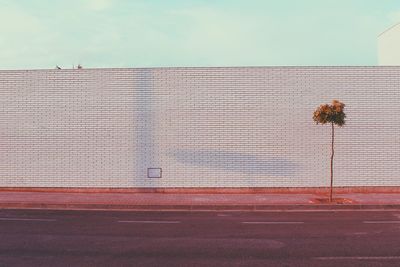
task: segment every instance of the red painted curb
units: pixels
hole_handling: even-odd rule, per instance
[[[217,188],[213,187],[201,188],[124,188],[60,188],[38,187],[0,187],[0,192],[39,192],[82,193],[160,193],[183,194],[246,194],[267,193],[286,194],[284,193],[293,194],[327,194],[330,188],[324,187],[298,187],[260,188],[245,187],[239,188]],[[400,193],[400,187],[374,186],[369,186],[365,187],[334,187],[334,193],[344,194],[345,193]]]
[[[140,205],[118,204],[74,204],[68,203],[64,204],[40,203],[13,203],[0,203],[0,209],[33,209],[56,210],[137,210],[177,211],[252,211],[285,210],[356,210],[369,209],[377,210],[400,209],[400,204],[385,204],[381,205],[373,204],[292,204],[288,205],[284,204],[271,205]]]

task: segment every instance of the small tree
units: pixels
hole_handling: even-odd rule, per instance
[[[345,116],[344,110],[345,104],[337,100],[333,100],[331,105],[329,104],[322,104],[314,111],[313,116],[313,120],[318,124],[323,124],[330,123],[332,131],[331,146],[331,151],[330,174],[330,194],[329,201],[332,202],[333,188],[333,169],[334,147],[334,126],[335,124],[341,127],[345,124],[345,120],[346,114]]]

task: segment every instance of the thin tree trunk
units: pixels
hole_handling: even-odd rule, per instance
[[[330,202],[332,202],[333,190],[333,167],[334,149],[334,123],[331,123],[332,129],[332,135],[331,152],[331,166],[330,172],[331,170],[330,185],[330,199],[329,197]]]

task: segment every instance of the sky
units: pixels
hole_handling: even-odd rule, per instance
[[[400,0],[395,0],[0,0],[0,69],[50,69],[58,65],[64,68],[70,68],[79,64],[86,68],[123,67],[253,66],[264,66],[377,65],[377,36],[386,29],[400,21]]]

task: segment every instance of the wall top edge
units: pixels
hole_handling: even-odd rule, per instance
[[[378,38],[382,37],[384,35],[389,32],[390,32],[400,26],[400,22],[397,23],[388,28],[384,31],[378,35]]]
[[[113,71],[134,70],[187,70],[226,69],[386,69],[400,69],[400,64],[399,66],[393,65],[389,65],[359,66],[346,66],[341,66],[222,66],[200,67],[147,67],[129,68],[131,67],[123,68],[94,68],[72,69],[17,69],[0,69],[0,72],[23,72],[46,71],[62,72],[69,71],[84,71],[91,70],[89,71],[100,70],[109,70]]]

